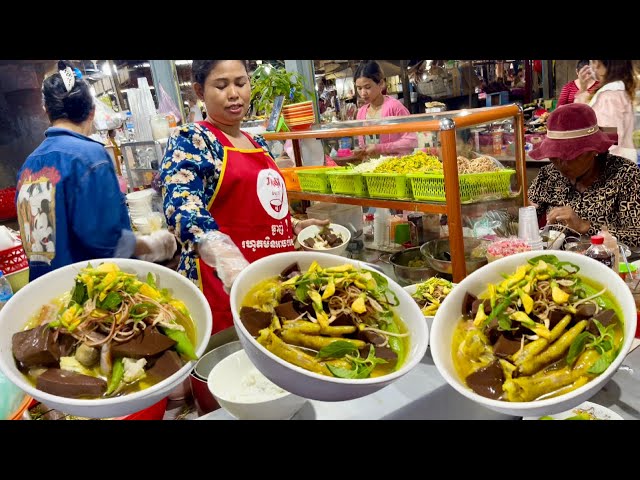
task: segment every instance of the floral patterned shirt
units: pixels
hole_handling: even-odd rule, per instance
[[[168,225],[173,228],[182,248],[178,271],[200,287],[200,282],[196,262],[197,256],[195,250],[196,242],[208,231],[218,229],[217,223],[207,209],[215,191],[221,172],[224,153],[223,147],[214,134],[207,129],[195,123],[190,123],[182,126],[170,137],[160,170],[164,211]],[[273,158],[264,139],[257,135],[252,138]]]

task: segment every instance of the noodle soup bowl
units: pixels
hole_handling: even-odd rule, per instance
[[[599,391],[615,373],[631,347],[636,327],[636,309],[632,295],[625,283],[612,269],[597,261],[586,256],[567,251],[553,250],[548,253],[556,256],[560,262],[570,262],[580,267],[578,276],[607,288],[607,294],[615,299],[618,305],[623,326],[623,340],[618,354],[610,365],[601,373],[580,387],[559,395],[538,400],[514,402],[490,399],[475,392],[466,385],[454,366],[452,348],[455,329],[462,316],[464,296],[468,292],[476,296],[486,291],[489,283],[497,284],[503,280],[502,273],[509,275],[513,274],[518,266],[526,264],[527,260],[546,253],[541,251],[533,251],[520,253],[497,260],[479,269],[462,280],[445,299],[437,311],[433,322],[430,341],[431,354],[438,371],[450,385],[462,395],[494,411],[515,416],[536,416],[558,413],[573,408],[587,400]]]
[[[69,398],[48,393],[36,388],[18,368],[12,353],[12,335],[24,329],[29,319],[38,312],[40,306],[70,291],[74,286],[74,280],[78,272],[90,263],[93,267],[105,262],[115,263],[124,272],[136,274],[140,280],[145,281],[149,272],[155,275],[158,288],[168,288],[172,297],[182,301],[188,309],[195,325],[196,335],[194,350],[198,357],[205,352],[212,327],[212,316],[210,308],[202,292],[190,281],[173,270],[157,264],[134,259],[108,258],[80,262],[60,268],[48,273],[29,283],[14,295],[11,299],[0,311],[0,371],[15,385],[32,397],[50,407],[71,415],[95,418],[118,417],[137,412],[157,403],[167,396],[187,378],[195,362],[187,362],[177,371],[163,380],[142,390],[109,398]]]
[[[429,330],[419,307],[407,292],[390,278],[369,267],[366,263],[329,254],[302,251],[278,253],[258,260],[242,271],[234,282],[230,295],[231,308],[235,326],[244,349],[251,361],[259,371],[273,383],[287,391],[304,398],[325,401],[341,401],[354,399],[371,394],[390,384],[406,374],[417,365],[426,353],[429,337]],[[387,280],[389,290],[395,294],[400,304],[394,308],[396,314],[404,323],[409,334],[409,344],[405,360],[399,369],[387,374],[371,378],[355,379],[333,377],[309,371],[284,360],[267,349],[252,336],[240,319],[239,312],[249,291],[261,281],[276,277],[288,266],[296,262],[304,273],[315,260],[322,268],[351,264],[357,268],[374,272]]]

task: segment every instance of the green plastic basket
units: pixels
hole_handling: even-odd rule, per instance
[[[365,177],[368,190],[370,197],[379,198],[404,199],[413,199],[411,180],[405,174],[387,173],[362,173],[363,177]]]
[[[512,169],[503,169],[494,172],[463,174],[459,174],[459,186],[460,200],[463,202],[472,202],[486,199],[499,197],[501,198],[510,196],[511,177],[516,171]],[[411,180],[414,198],[418,200],[446,201],[443,175],[418,173],[406,175]]]
[[[332,193],[331,187],[327,173],[333,170],[342,170],[344,167],[319,167],[318,169],[298,170],[297,173],[300,185],[302,191],[322,193]]]
[[[345,170],[334,170],[327,172],[331,188],[334,194],[341,194],[352,195],[362,197],[367,197],[369,196],[366,182],[361,173],[354,172],[350,169]]]

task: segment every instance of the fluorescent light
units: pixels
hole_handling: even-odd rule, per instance
[[[184,65],[191,65],[193,61],[191,60],[176,60],[175,63],[175,65],[179,66]]]

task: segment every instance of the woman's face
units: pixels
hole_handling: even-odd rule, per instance
[[[238,60],[225,60],[217,63],[208,75],[202,88],[197,83],[194,88],[205,104],[208,117],[218,123],[225,125],[232,125],[240,123],[248,110],[251,90],[248,74],[243,62]]]
[[[361,77],[355,80],[355,84],[358,94],[362,99],[366,103],[370,103],[376,100],[380,96],[382,95],[383,81],[378,84],[371,79],[365,77]]]
[[[592,151],[590,152],[586,152],[571,160],[566,160],[558,158],[549,158],[550,161],[559,172],[573,183],[574,183],[587,173],[592,167],[596,154],[597,153]]]
[[[604,80],[607,70],[603,63],[598,60],[590,60],[590,66],[594,75],[594,79],[600,82]]]

